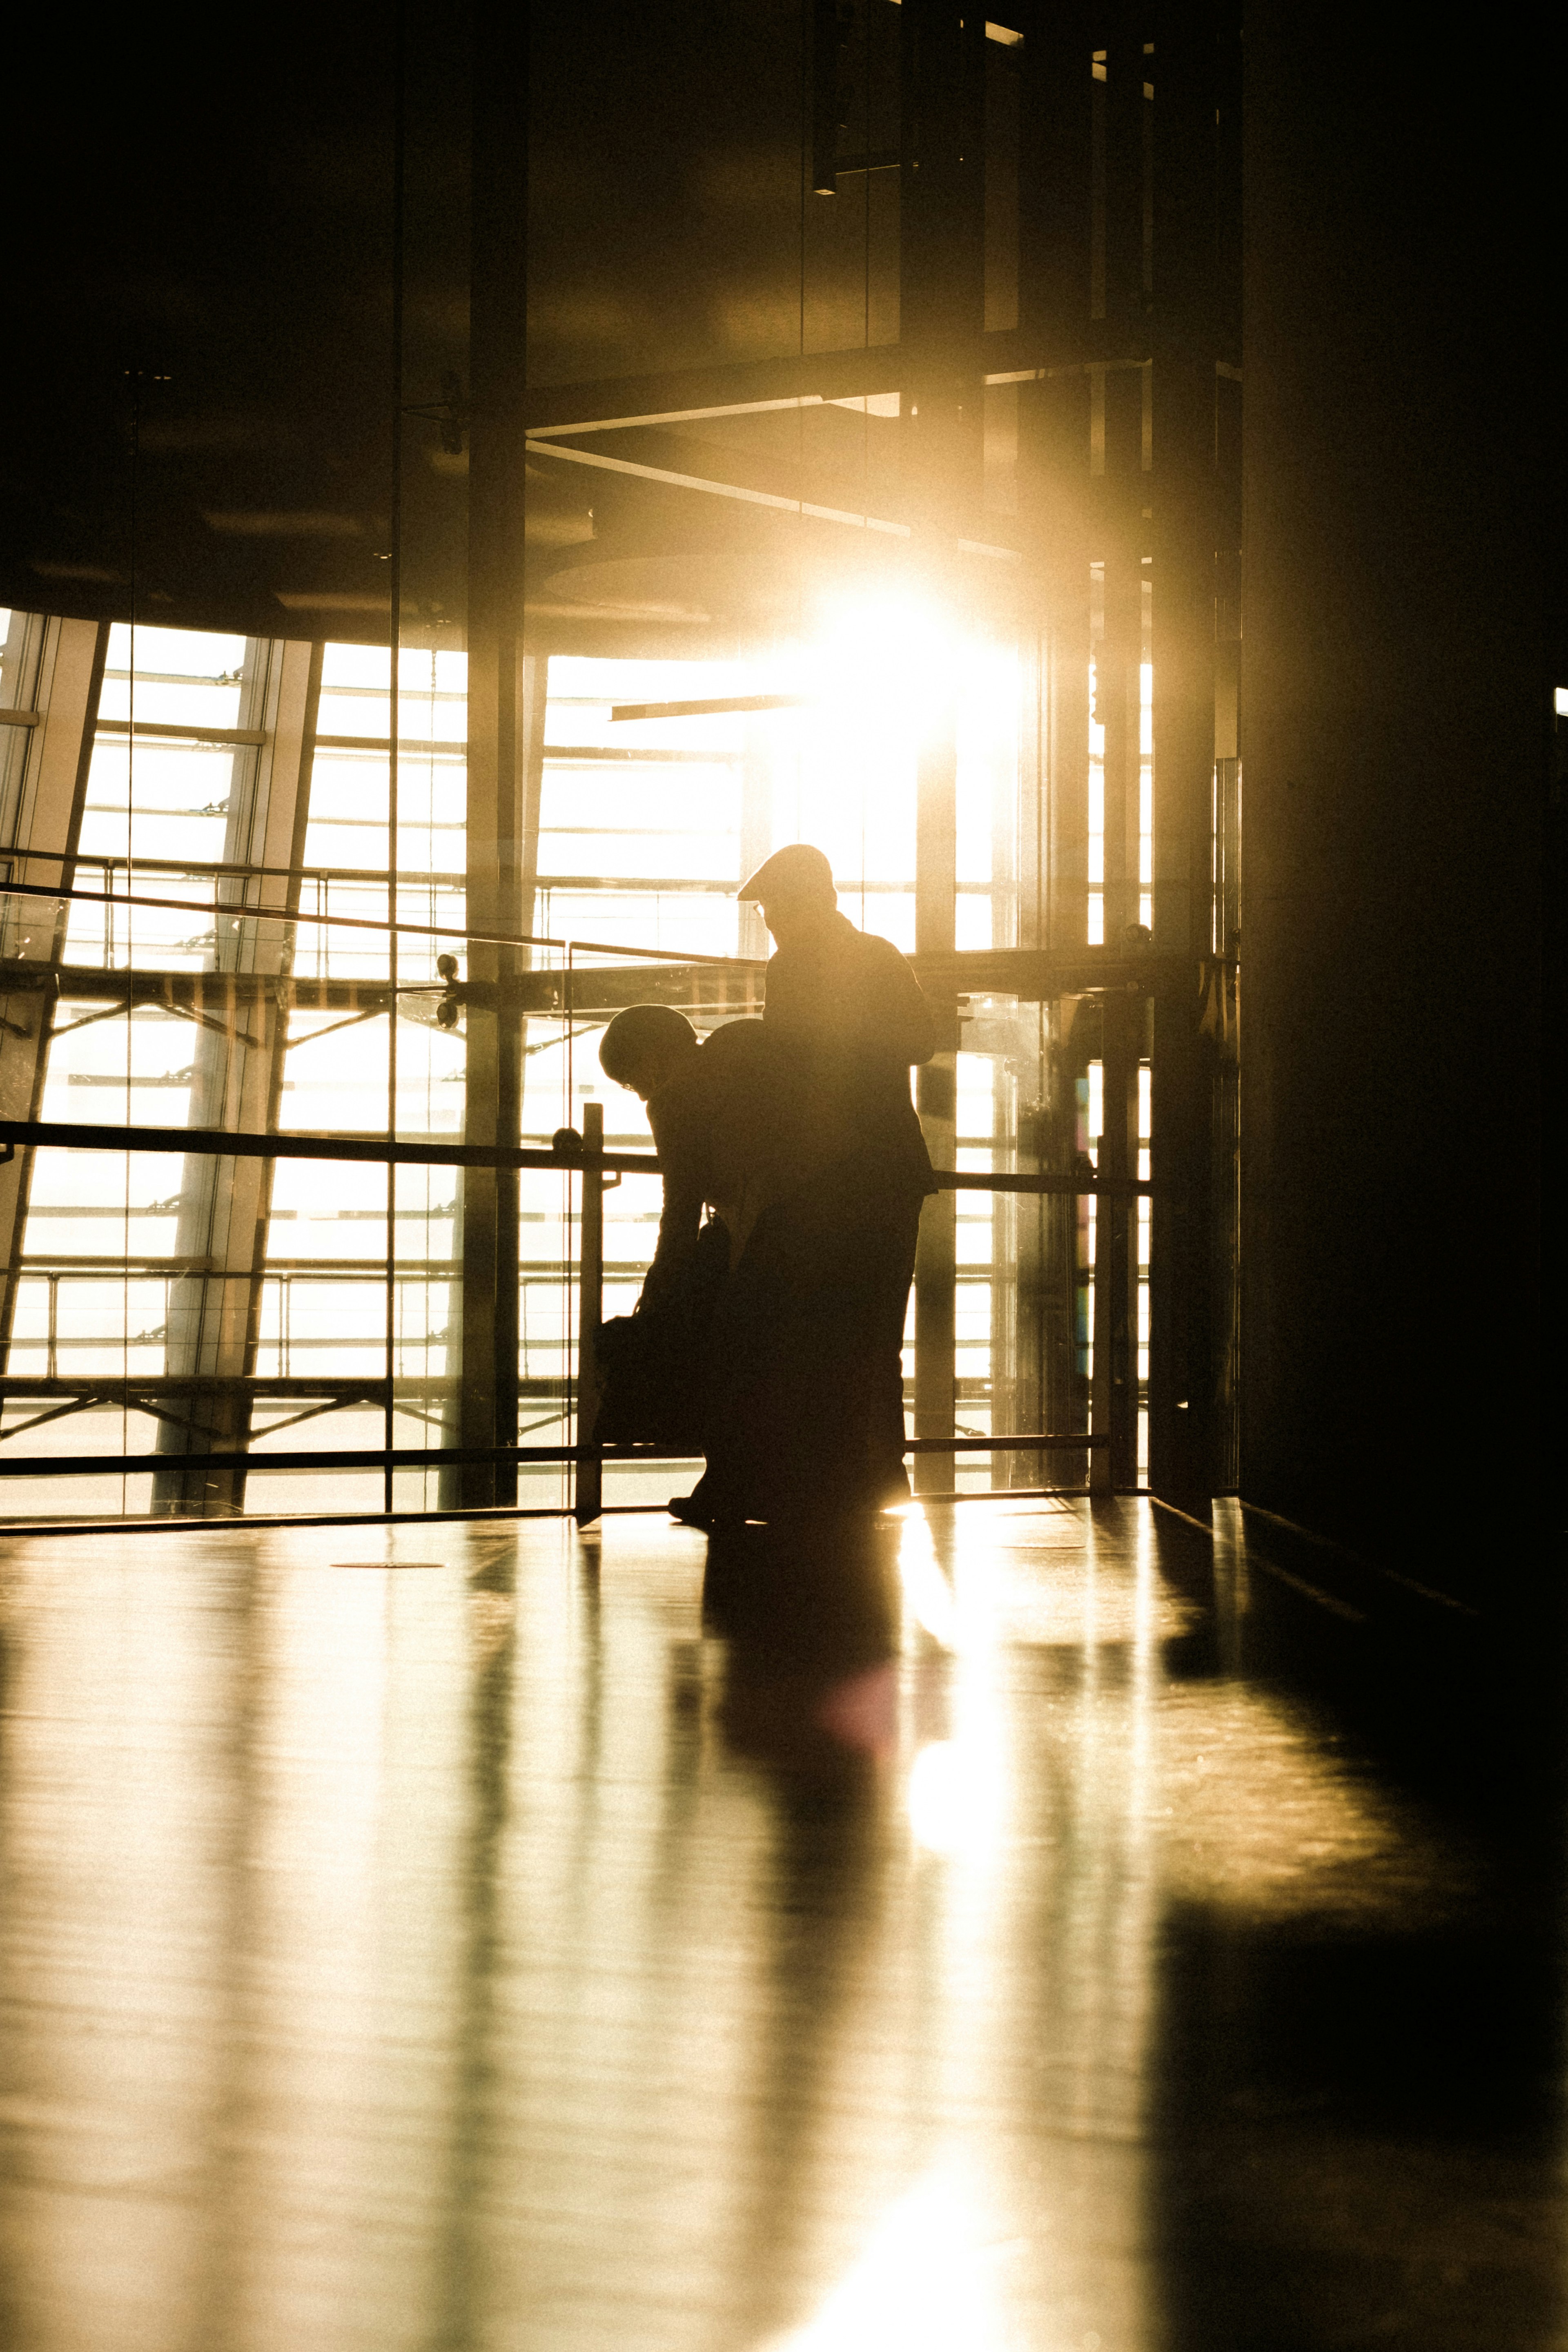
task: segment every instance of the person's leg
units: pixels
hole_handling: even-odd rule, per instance
[[[680,1294],[660,1318],[669,1329],[669,1343],[654,1375],[663,1384],[651,1402],[652,1418],[662,1423],[665,1439],[705,1452],[707,1429],[713,1417],[714,1329],[732,1282],[730,1236],[722,1222],[712,1218],[702,1228]],[[714,1484],[706,1470],[689,1496],[671,1497],[670,1514],[685,1524],[706,1528],[713,1524]]]
[[[857,1168],[802,1192],[759,1222],[723,1301],[714,1327],[714,1381],[706,1488],[736,1517],[841,1516],[887,1507],[910,1494],[904,1462],[903,1339],[921,1206],[919,1195],[875,1189]]]
[[[709,1520],[721,1523],[771,1516],[780,1467],[780,1421],[787,1421],[787,1409],[780,1394],[780,1349],[789,1285],[781,1243],[779,1212],[760,1217],[718,1301],[708,1333],[709,1371],[705,1443],[707,1467],[700,1486]]]
[[[869,1449],[873,1485],[883,1505],[910,1498],[910,1482],[904,1464],[905,1430],[903,1352],[908,1302],[913,1283],[922,1198],[902,1192],[883,1201],[876,1223],[873,1295],[870,1308],[864,1377],[868,1385]]]
[[[906,1192],[890,1193],[867,1185],[855,1168],[793,1206],[789,1227],[789,1305],[783,1349],[793,1489],[801,1507],[835,1517],[882,1508],[909,1495],[904,1468],[903,1328],[913,1269],[920,1202]]]

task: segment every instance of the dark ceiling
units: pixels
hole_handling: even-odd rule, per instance
[[[264,18],[152,16],[35,21],[12,70],[37,100],[8,124],[11,351],[0,496],[0,601],[36,609],[268,634],[383,638],[387,627],[393,442],[392,286],[396,12],[390,5],[271,8]],[[530,71],[529,381],[542,415],[551,389],[626,378],[634,409],[669,373],[786,366],[807,353],[889,347],[897,336],[897,174],[866,174],[828,202],[802,191],[802,11],[797,0],[633,7],[591,3],[537,14]],[[779,614],[814,541],[830,565],[863,561],[842,530],[542,454],[528,465],[528,602],[540,626],[580,638],[580,625],[686,630]],[[471,22],[461,7],[407,16],[402,404],[402,455],[404,626],[460,642],[465,561],[466,458],[442,405],[466,384]],[[622,459],[845,509],[895,504],[894,424],[863,413],[825,408],[611,436]],[[865,136],[888,141],[894,8],[873,0]]]

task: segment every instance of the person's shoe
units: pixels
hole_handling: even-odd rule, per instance
[[[714,1515],[709,1506],[695,1493],[688,1496],[672,1496],[667,1506],[670,1516],[680,1523],[706,1531],[714,1525]]]

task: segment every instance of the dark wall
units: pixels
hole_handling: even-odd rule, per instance
[[[1260,1],[1247,17],[1243,1051],[1244,1084],[1244,1496],[1457,1588],[1528,1573],[1527,1556],[1495,1540],[1527,1518],[1542,1469],[1539,1193],[1543,849],[1553,685],[1568,681],[1548,604],[1560,486],[1547,462],[1543,353],[1553,314],[1542,261],[1563,225],[1545,186],[1552,141],[1533,92],[1556,79],[1544,58],[1468,44],[1448,56],[1378,25]]]

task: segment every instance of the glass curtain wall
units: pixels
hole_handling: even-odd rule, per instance
[[[44,1020],[35,1116],[77,1126],[222,1127],[441,1143],[464,1132],[465,656],[406,648],[400,657],[396,980],[387,938],[389,656],[380,648],[109,626],[66,899],[11,900],[14,958],[37,954]],[[13,1244],[0,1437],[5,1458],[141,1455],[136,1471],[5,1479],[0,1507],[10,1517],[380,1507],[385,1482],[376,1467],[267,1467],[268,1454],[451,1443],[460,1249],[457,1171],[398,1167],[385,1167],[336,1161],[199,1161],[172,1137],[169,1152],[43,1149],[33,1155]],[[744,873],[785,840],[814,839],[828,851],[851,919],[914,950],[920,643],[908,610],[866,603],[831,614],[820,640],[771,640],[734,659],[549,658],[537,856],[541,968],[634,970],[637,951],[723,960],[767,952],[758,917],[734,896]],[[978,949],[1016,937],[1019,663],[1007,649],[966,647],[960,673],[959,941]],[[524,1171],[519,1260],[519,1439],[569,1443],[576,1309],[571,1179]],[[520,1140],[542,1147],[600,1100],[611,1149],[652,1149],[642,1104],[598,1071],[602,1019],[528,1018]],[[1019,1090],[1014,1008],[988,1000],[962,1008],[981,1049],[957,1053],[957,1165],[1012,1164]],[[965,1434],[990,1429],[998,1212],[990,1195],[967,1194],[958,1211],[957,1399]],[[630,1310],[652,1251],[660,1207],[656,1179],[629,1174],[606,1196],[606,1314]],[[434,1507],[443,1490],[436,1466],[395,1472],[397,1507]],[[625,1465],[610,1474],[615,1499],[644,1498],[681,1473]],[[720,979],[689,1006],[700,1028],[736,1014],[733,986]],[[561,1467],[524,1467],[525,1499],[547,1507],[566,1498]],[[754,698],[776,707],[708,716],[678,709],[691,701]],[[225,1448],[249,1454],[245,1476],[193,1466]],[[962,1486],[989,1483],[988,1459],[962,1463]],[[44,624],[13,615],[10,644]]]
[[[422,881],[403,900],[394,984],[387,924],[388,655],[376,649],[110,626],[68,869],[56,938],[16,941],[40,1015],[35,1115],[49,1122],[454,1140],[462,1130],[463,1050],[436,959],[462,943],[462,656],[410,657],[402,709],[421,737],[402,779],[400,857]],[[6,1480],[0,1504],[10,1515],[60,1515],[381,1507],[384,1483],[378,1470],[265,1470],[269,1452],[440,1444],[452,1381],[445,1346],[454,1273],[453,1171],[400,1167],[392,1188],[381,1165],[196,1159],[172,1136],[169,1152],[44,1149],[30,1155],[13,1238],[1,1436],[7,1463],[27,1454],[164,1456],[133,1474]],[[246,1477],[199,1471],[201,1455],[240,1449],[256,1464]],[[417,1507],[433,1474],[399,1473],[395,1500]]]

